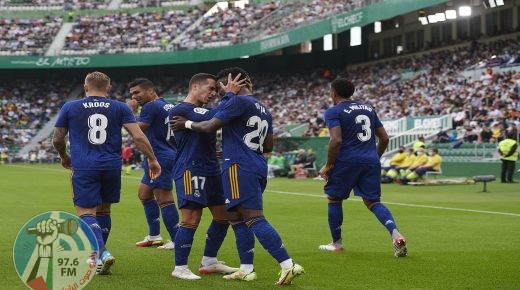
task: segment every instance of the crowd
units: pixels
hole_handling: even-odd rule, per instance
[[[43,55],[52,41],[54,37],[61,27],[63,19],[59,17],[52,17],[48,16],[40,19],[15,19],[0,18],[0,55]]]
[[[20,80],[0,83],[0,152],[5,152],[11,149],[15,150],[20,148],[27,144],[48,121],[53,116],[57,113],[69,93],[71,86],[66,84],[66,82],[61,83],[57,82],[47,82],[35,80]],[[48,139],[40,143],[39,149],[47,150],[53,148]],[[27,159],[31,158],[28,154]]]
[[[220,9],[215,13],[204,16],[201,23],[194,28],[188,31],[179,44],[180,48],[185,49],[198,49],[211,46],[221,46],[239,42],[241,35],[243,31],[254,25],[279,7],[279,2],[268,2],[270,3],[247,4],[244,8],[234,7],[230,7],[227,9]]]
[[[284,126],[288,124],[307,124],[308,128],[304,136],[327,136],[328,132],[323,117],[323,112],[332,105],[328,92],[328,83],[339,75],[353,80],[356,86],[355,99],[366,101],[375,106],[381,119],[431,115],[452,115],[454,128],[459,128],[460,133],[454,135],[450,132],[440,132],[435,142],[450,142],[457,139],[461,142],[496,142],[502,140],[508,132],[516,131],[520,123],[520,73],[512,71],[489,68],[479,77],[463,76],[464,70],[489,59],[500,59],[503,66],[516,62],[516,56],[520,48],[520,43],[516,38],[485,43],[473,43],[467,48],[458,48],[358,66],[352,70],[333,70],[322,68],[310,73],[306,72],[253,74],[256,85],[256,93],[264,104],[271,109],[273,116],[274,133],[279,136],[288,136]],[[2,117],[0,121],[3,145],[6,139],[16,139],[16,144],[25,144],[52,112],[58,107],[56,96],[64,94],[52,89],[47,89],[26,83],[18,83],[1,87],[2,107]],[[176,100],[176,96],[186,96],[188,79],[162,77],[155,80],[159,94]],[[111,98],[123,101],[129,97],[126,85],[127,80],[114,80]],[[34,99],[35,94],[42,91],[56,92],[46,96],[51,99]],[[23,128],[11,128],[8,124],[25,124]],[[32,129],[27,131],[20,131],[13,138],[14,129]],[[402,72],[411,72],[411,76],[404,80]],[[40,103],[42,108],[36,108]]]
[[[147,7],[163,7],[176,6],[189,5],[189,1],[187,0],[124,0],[121,4],[120,8],[126,8]]]
[[[71,10],[94,9],[102,9],[106,7],[110,1],[108,0],[0,0],[0,10],[55,10],[60,9]]]
[[[79,16],[76,20],[73,29],[66,38],[64,50],[65,53],[72,51],[82,53],[86,50],[96,53],[102,54],[109,53],[120,53],[143,52],[140,48],[146,48],[150,51],[164,50],[170,48],[170,43],[188,27],[202,15],[202,11],[196,9],[190,12],[178,11],[164,11],[160,13],[152,13],[144,12],[132,14],[125,13],[109,14],[102,16]]]
[[[285,124],[296,122],[307,122],[309,126],[306,136],[324,136],[327,132],[322,117],[325,109],[331,105],[326,84],[337,75],[352,79],[357,88],[354,98],[366,101],[375,106],[381,119],[394,119],[404,117],[452,114],[455,126],[497,126],[501,121],[506,129],[511,129],[511,125],[519,123],[520,98],[520,73],[509,71],[499,73],[490,68],[478,79],[462,76],[464,70],[491,58],[506,60],[503,64],[507,64],[520,50],[520,41],[513,39],[485,43],[474,43],[468,48],[453,49],[390,61],[364,65],[350,71],[317,71],[312,74],[299,74],[268,76],[259,81],[259,90],[264,102],[272,108],[275,121],[280,128]],[[408,70],[417,73],[409,79],[401,80],[402,73]]]
[[[363,6],[366,1],[360,0],[317,0],[307,1],[300,0],[296,1],[288,1],[283,5],[268,19],[250,27],[243,38],[254,39],[268,35],[273,35],[304,24],[309,24],[339,13],[350,11]]]

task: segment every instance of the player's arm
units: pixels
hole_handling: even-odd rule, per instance
[[[58,153],[60,157],[62,166],[65,168],[70,169],[71,167],[71,162],[70,157],[67,153],[66,150],[66,136],[68,133],[68,128],[56,127],[55,126],[52,143],[53,143],[53,147],[54,147]]]
[[[156,157],[154,153],[151,145],[149,141],[143,132],[140,128],[136,123],[126,123],[122,125],[126,129],[133,139],[138,149],[147,157],[149,165],[151,177],[153,179],[161,174],[161,168]]]
[[[150,124],[142,122],[139,122],[137,123],[139,127],[143,132],[147,130],[150,126]]]
[[[190,127],[189,126],[185,124],[185,128],[191,129],[197,132],[201,132],[206,133],[215,132],[221,128],[224,127],[225,123],[221,120],[215,117],[207,121],[197,122],[192,122]],[[190,122],[192,121],[187,121],[186,123]]]
[[[272,152],[273,148],[274,140],[273,134],[272,133],[268,133],[266,136],[266,137],[263,144],[263,153],[268,153]]]
[[[377,137],[379,140],[377,147],[378,155],[380,159],[382,155],[383,155],[387,147],[389,142],[389,138],[387,133],[385,129],[382,126],[375,129],[375,133]]]
[[[170,129],[173,131],[177,131],[187,129],[193,130],[197,132],[208,133],[215,132],[226,124],[224,122],[218,118],[214,117],[210,120],[199,122],[194,122],[183,117],[179,116],[174,116],[170,121]]]
[[[325,165],[325,167],[332,168],[337,156],[339,153],[341,147],[342,141],[342,133],[341,126],[336,126],[334,127],[329,129],[330,136],[328,153],[327,156],[327,161]]]
[[[327,161],[325,165],[320,170],[319,174],[323,179],[328,180],[329,174],[333,167],[337,156],[341,148],[342,140],[342,135],[341,126],[335,126],[329,129],[330,138],[329,143],[329,147],[327,157]]]

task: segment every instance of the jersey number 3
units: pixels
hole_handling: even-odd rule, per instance
[[[89,142],[95,145],[99,145],[105,143],[107,137],[107,133],[106,129],[108,125],[108,120],[106,116],[101,114],[94,114],[89,116],[88,121],[89,128],[88,134],[88,138]]]
[[[369,117],[365,115],[358,115],[355,120],[357,124],[361,124],[361,128],[363,132],[358,133],[357,135],[358,139],[362,142],[365,142],[371,139],[372,134],[371,129],[371,123]]]
[[[258,150],[263,153],[263,144],[267,134],[268,128],[268,121],[264,120],[257,116],[253,116],[248,119],[247,124],[248,127],[257,127],[254,131],[247,133],[243,138],[244,142],[250,149],[254,150]],[[258,137],[258,143],[252,140]]]

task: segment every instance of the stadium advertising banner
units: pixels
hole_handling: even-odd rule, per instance
[[[388,0],[356,10],[337,15],[315,23],[299,27],[291,31],[269,37],[263,40],[230,46],[193,50],[132,54],[116,54],[69,56],[34,56],[0,57],[0,69],[64,68],[121,67],[177,64],[192,63],[233,59],[245,56],[258,55],[321,37],[328,34],[342,32],[356,26],[363,26],[379,20],[388,18],[445,2],[448,0]]]

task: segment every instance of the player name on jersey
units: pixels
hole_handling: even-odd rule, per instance
[[[106,108],[110,107],[110,103],[104,102],[85,102],[81,104],[83,104],[84,108],[98,108],[102,107]]]
[[[258,103],[255,103],[256,108],[259,110],[260,110],[261,113],[266,114],[266,108]]]
[[[344,109],[343,111],[349,114],[353,111],[356,110],[367,110],[372,113],[373,109],[371,106],[365,105],[351,105],[350,104],[349,109]]]

